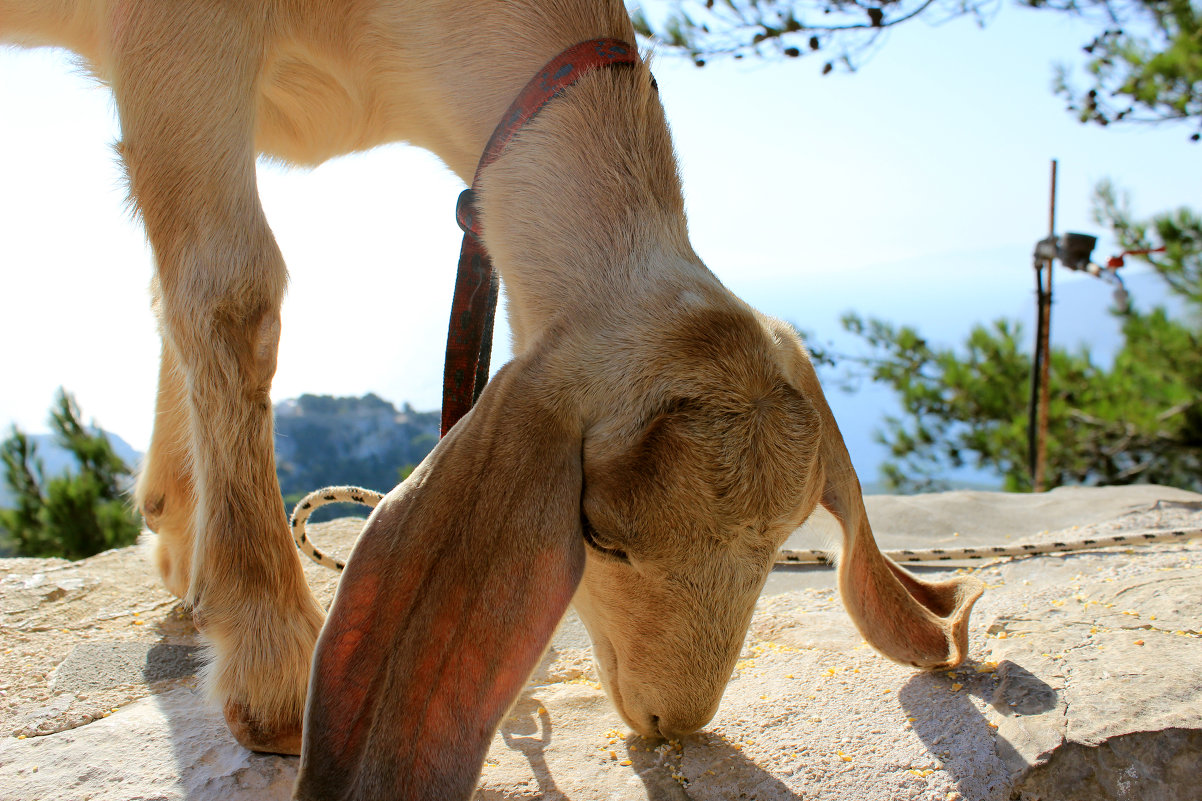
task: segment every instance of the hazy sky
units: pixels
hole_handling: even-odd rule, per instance
[[[1077,124],[1050,90],[1054,61],[1074,60],[1093,29],[1054,14],[1006,7],[984,31],[965,21],[932,28],[920,22],[895,33],[858,74],[821,77],[817,58],[780,63],[713,62],[703,70],[665,54],[654,66],[679,151],[695,248],[725,283],[758,307],[826,337],[834,334],[837,314],[847,308],[925,325],[950,338],[974,320],[1015,314],[1030,301],[1032,245],[1046,233],[1049,159],[1060,158],[1059,230],[1098,231],[1089,214],[1090,189],[1105,176],[1130,191],[1140,214],[1202,201],[1202,147],[1190,144],[1185,128],[1098,128]],[[111,97],[60,52],[0,50],[0,288],[0,333],[6,364],[0,383],[0,422],[42,431],[56,386],[75,392],[86,415],[141,449],[150,441],[158,348],[146,290],[152,267],[143,235],[124,207],[124,189],[111,146],[117,135]],[[305,392],[358,395],[369,391],[422,408],[438,407],[443,347],[459,238],[452,211],[461,183],[427,153],[392,145],[303,172],[261,162],[259,180],[265,207],[292,274],[274,395],[277,400]],[[1109,256],[1113,245],[1104,237],[1095,256]],[[1102,315],[1109,290],[1096,282]],[[841,420],[844,429],[876,421]]]

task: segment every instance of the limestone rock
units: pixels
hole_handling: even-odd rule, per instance
[[[488,801],[705,801],[811,799],[819,801],[1128,801],[1202,801],[1202,582],[1202,542],[1010,560],[971,568],[989,587],[974,613],[968,662],[954,670],[925,674],[887,662],[864,644],[842,610],[830,570],[778,570],[757,609],[745,647],[715,720],[680,744],[646,741],[630,733],[601,692],[580,621],[570,614],[491,746],[476,798]],[[122,799],[253,801],[290,798],[296,759],[248,754],[231,739],[220,714],[195,687],[202,646],[186,611],[161,589],[149,565],[131,548],[76,563],[24,559],[0,560],[0,797],[4,801]],[[972,525],[997,535],[1010,515],[1019,524],[1070,512],[1097,526],[1047,537],[1202,525],[1202,498],[1158,487],[1024,496],[965,494],[874,504],[902,510],[912,546],[947,540],[976,545]],[[352,520],[315,528],[321,546],[345,554],[359,525]],[[305,570],[321,601],[329,602],[336,576],[312,566]],[[931,512],[929,529],[920,526],[923,511]],[[1098,524],[1098,509],[1115,513]]]
[[[1176,728],[1149,732],[1135,732],[1114,737],[1092,747],[1073,742],[1064,744],[1052,760],[1031,770],[1022,783],[1020,798],[1062,801],[1196,801],[1202,797],[1202,790],[1198,786],[1199,755],[1202,751],[1202,731]]]
[[[48,736],[0,742],[0,785],[4,799],[88,799],[95,801],[154,801],[173,799],[200,801],[288,801],[295,777],[295,759],[251,754],[230,738],[219,710],[211,708],[194,690],[178,689],[134,702],[114,715],[70,731]]]
[[[1000,682],[992,706],[1004,716],[998,731],[1014,787],[1029,799],[1105,799],[1202,798],[1202,788],[1180,781],[1187,771],[1202,772],[1202,644],[1195,629],[1202,613],[1198,569],[1161,567],[1155,573],[1100,581],[1081,580],[1069,586],[1069,600],[1053,599],[1049,605],[1030,605],[1019,615],[1002,617],[991,626],[995,634],[1006,634],[992,646],[992,658],[999,661]]]

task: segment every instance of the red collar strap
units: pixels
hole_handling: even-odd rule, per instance
[[[474,200],[481,172],[495,160],[524,125],[566,88],[594,69],[638,62],[637,48],[623,41],[614,39],[598,39],[580,43],[566,50],[546,65],[524,88],[502,118],[486,146],[476,171],[472,186],[461,193],[456,208],[457,221],[465,233],[459,263],[448,335],[445,365],[441,432],[443,436],[474,404],[488,379],[493,329],[499,284],[490,259],[481,240],[481,230]]]

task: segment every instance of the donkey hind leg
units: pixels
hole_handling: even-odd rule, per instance
[[[196,499],[191,469],[191,434],[184,377],[169,339],[163,338],[155,421],[151,445],[139,476],[135,496],[147,526],[155,534],[152,555],[168,591],[181,598],[187,595],[191,577],[192,550],[194,544],[193,527]]]
[[[191,6],[188,16],[166,14],[171,4],[135,4],[115,41],[115,91],[122,128],[121,152],[129,175],[130,190],[155,253],[162,333],[183,377],[179,390],[188,419],[192,478],[196,501],[188,594],[198,626],[213,647],[205,681],[239,742],[255,750],[298,754],[311,654],[324,615],[306,585],[298,554],[289,534],[274,467],[270,390],[278,346],[280,305],[286,280],[283,260],[268,227],[256,191],[253,141],[255,80],[263,35],[259,22],[240,14],[241,4],[210,3]],[[145,42],[172,42],[171,47],[144,47]]]

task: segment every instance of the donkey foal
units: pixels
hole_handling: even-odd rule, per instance
[[[524,683],[568,604],[574,602],[592,638],[604,686],[622,717],[643,735],[678,737],[705,725],[716,709],[777,548],[822,503],[843,525],[838,586],[864,638],[892,659],[927,669],[956,664],[965,656],[969,610],[982,589],[974,579],[922,582],[881,556],[873,540],[852,466],[805,350],[790,328],[742,304],[705,268],[689,244],[671,140],[650,75],[643,63],[591,72],[544,109],[479,177],[477,206],[486,244],[506,287],[515,356],[417,471],[377,507],[354,551],[324,629],[287,530],[274,470],[270,402],[286,271],[255,192],[256,153],[305,164],[400,139],[431,149],[467,181],[494,126],[518,90],[554,55],[581,41],[605,37],[635,41],[621,1],[279,0],[0,0],[0,40],[72,48],[113,88],[130,190],[156,255],[155,303],[163,341],[156,428],[137,494],[149,526],[158,532],[157,562],[169,589],[187,599],[215,652],[208,678],[236,738],[251,749],[303,754],[298,798],[468,799],[496,725]]]

